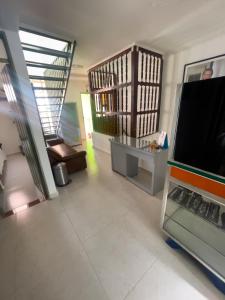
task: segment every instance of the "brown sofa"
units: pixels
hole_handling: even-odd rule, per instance
[[[49,141],[47,142],[49,146],[48,145],[47,150],[51,165],[57,164],[57,163],[61,162],[65,162],[67,167],[68,173],[70,174],[81,170],[86,168],[87,167],[86,160],[86,151],[78,151],[74,150],[71,146],[65,143],[63,139],[57,139],[59,140]]]

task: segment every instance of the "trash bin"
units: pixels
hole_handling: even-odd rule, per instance
[[[54,165],[52,169],[53,169],[53,173],[56,185],[59,186],[63,186],[67,185],[70,181],[69,179],[67,170],[66,165],[64,162],[61,162],[56,165]]]

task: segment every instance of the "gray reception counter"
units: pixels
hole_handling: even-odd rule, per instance
[[[137,139],[126,136],[113,137],[115,138],[110,139],[111,145],[111,150],[112,170],[122,175],[148,193],[152,195],[156,194],[163,189],[166,173],[167,160],[168,154],[168,150],[156,150],[152,151],[150,148],[150,139],[148,138]],[[140,165],[144,161],[148,167],[147,170],[140,167]]]

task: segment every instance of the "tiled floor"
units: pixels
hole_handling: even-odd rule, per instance
[[[6,213],[15,209],[21,207],[30,203],[37,199],[39,199],[43,197],[36,187],[33,180],[26,158],[20,153],[7,156],[7,160],[5,180],[5,185],[4,192],[0,194],[1,199],[0,203],[2,212]]]
[[[161,233],[159,227],[161,200],[150,196],[133,185],[120,176],[111,171],[109,156],[99,151],[93,152],[89,148],[88,165],[88,170],[72,175],[73,182],[65,188],[60,188],[60,198],[44,202],[16,215],[0,221],[0,299],[9,300],[126,300],[192,299],[197,300],[208,299],[212,300],[225,299],[223,295],[216,289],[188,256],[172,250],[165,244],[164,237]]]

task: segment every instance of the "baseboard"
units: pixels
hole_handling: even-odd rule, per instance
[[[52,200],[53,199],[58,197],[59,196],[59,192],[57,191],[48,195],[48,199]]]
[[[111,153],[112,152],[108,151],[108,149],[97,147],[94,145],[93,144],[93,148],[99,151],[101,151],[105,153],[110,155]]]

